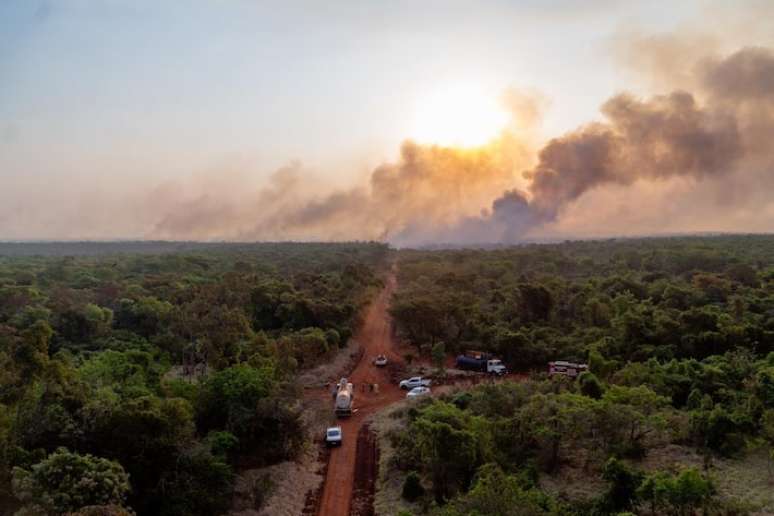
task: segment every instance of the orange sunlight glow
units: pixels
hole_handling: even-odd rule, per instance
[[[426,97],[419,100],[415,108],[410,134],[411,138],[420,143],[468,147],[482,146],[498,136],[509,123],[509,116],[498,96],[489,94],[482,88],[472,85],[456,84],[438,90]]]

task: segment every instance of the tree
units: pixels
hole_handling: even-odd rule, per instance
[[[20,339],[16,339],[16,344],[13,355],[17,365],[20,371],[21,379],[26,383],[38,376],[42,373],[49,359],[49,345],[53,332],[51,326],[43,320],[39,320],[23,332]]]
[[[164,472],[159,482],[160,488],[156,496],[158,514],[207,516],[215,514],[225,514],[228,510],[233,487],[233,473],[231,468],[222,458],[214,456],[205,450],[198,449],[180,455],[173,468]]]
[[[162,301],[152,296],[142,296],[137,299],[121,299],[115,316],[117,327],[127,329],[133,331],[142,336],[148,338],[160,332],[162,328],[168,321],[174,309],[173,305],[167,301]]]
[[[774,461],[774,412],[773,408],[768,410],[765,410],[761,418],[761,433],[769,448],[767,467],[769,476],[771,479],[772,471],[772,461]]]
[[[679,515],[692,514],[696,508],[706,505],[715,493],[714,485],[709,479],[705,478],[694,468],[683,469],[677,476],[662,472],[657,472],[647,476],[643,481],[637,491],[638,496],[644,501],[649,503],[652,515],[658,514],[663,510],[671,514]]]
[[[765,407],[774,408],[774,366],[761,369],[756,376],[755,381],[755,391],[757,396]]]
[[[13,468],[13,485],[14,493],[23,503],[38,507],[47,512],[60,513],[77,510],[90,505],[107,505],[112,504],[123,506],[129,489],[129,477],[119,463],[90,455],[82,455],[60,448],[44,460],[29,469]]]
[[[607,441],[612,451],[617,451],[629,456],[640,456],[644,454],[645,448],[643,441],[648,436],[665,426],[665,421],[661,412],[668,404],[668,400],[664,397],[660,396],[646,386],[628,387],[613,385],[604,394],[602,398],[602,409],[604,413],[604,427],[607,432]]]
[[[643,476],[641,473],[634,471],[617,458],[610,458],[605,464],[602,473],[602,478],[608,482],[608,487],[600,502],[601,507],[605,513],[615,513],[628,510],[632,508],[636,502],[637,494],[637,490],[641,483]]]
[[[206,431],[213,429],[225,429],[239,437],[247,432],[251,422],[254,418],[258,402],[268,396],[274,388],[274,372],[272,368],[257,369],[247,365],[237,365],[217,372],[209,377],[203,385],[197,409],[197,418],[199,426]]]
[[[433,345],[431,352],[433,364],[436,368],[440,374],[444,374],[445,368],[444,364],[446,356],[446,351],[445,344],[439,341]]]
[[[402,497],[410,502],[414,502],[425,494],[425,490],[421,483],[420,477],[416,471],[410,471],[404,481],[402,489]]]
[[[555,514],[559,512],[558,504],[548,496],[534,489],[525,489],[517,477],[505,474],[499,467],[493,464],[487,464],[479,468],[473,487],[467,494],[461,495],[455,499],[447,506],[434,512],[435,516],[458,516],[481,515],[517,516],[533,516]]]
[[[95,388],[112,388],[123,396],[131,397],[152,394],[158,386],[161,368],[155,361],[153,356],[149,353],[137,350],[129,350],[121,352],[112,350],[107,350],[93,355],[81,366],[80,371],[82,378]]]
[[[542,285],[524,284],[519,284],[518,289],[519,299],[518,304],[519,312],[524,323],[528,324],[532,322],[547,320],[553,307],[554,301],[551,292]]]
[[[102,390],[97,397],[89,402],[83,410],[85,421],[84,440],[89,449],[98,455],[118,460],[131,475],[132,487],[131,505],[140,513],[148,509],[147,504],[151,503],[161,475],[175,466],[181,451],[191,446],[194,438],[193,409],[187,401],[179,398],[166,399],[151,395],[123,400],[110,391]]]
[[[475,469],[477,454],[477,445],[475,434],[468,427],[465,416],[460,410],[448,403],[436,402],[424,409],[412,426],[416,434],[416,439],[422,460],[429,468],[433,483],[433,491],[437,501],[441,502],[449,498],[452,493],[466,486]]]
[[[578,383],[580,388],[580,392],[584,395],[594,399],[600,399],[604,392],[604,387],[597,377],[592,373],[588,371],[585,371],[578,376]]]
[[[617,369],[618,365],[617,361],[611,360],[606,360],[600,352],[596,350],[589,351],[588,363],[589,365],[589,371],[598,377],[607,380],[612,373]]]
[[[518,413],[518,422],[521,432],[525,432],[536,445],[539,460],[546,471],[553,472],[559,465],[561,459],[560,454],[563,443],[574,440],[584,433],[588,425],[589,415],[593,413],[593,408],[595,401],[580,395],[564,393],[560,394],[535,394],[531,396],[525,405]]]

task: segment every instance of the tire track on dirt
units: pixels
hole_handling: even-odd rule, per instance
[[[350,516],[374,516],[374,499],[376,482],[378,470],[379,453],[376,436],[368,423],[361,427],[357,437],[356,457],[354,487],[350,510]]]
[[[368,417],[391,404],[404,398],[405,394],[390,379],[388,368],[378,368],[371,364],[372,358],[379,354],[385,355],[391,363],[401,362],[388,311],[389,303],[396,286],[396,276],[394,266],[386,279],[384,288],[368,308],[363,324],[354,338],[361,343],[364,352],[349,377],[355,388],[354,406],[356,410],[350,418],[338,420],[344,436],[341,447],[331,450],[318,511],[318,516],[337,516],[373,514],[373,499],[378,461],[375,438],[364,425]],[[366,493],[370,490],[370,500],[363,503],[359,495],[356,509],[352,503],[355,486],[367,486]],[[365,441],[358,454],[358,443],[361,439]],[[372,390],[371,385],[379,386]],[[367,493],[364,501],[369,498]]]

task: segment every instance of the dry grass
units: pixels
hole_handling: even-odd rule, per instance
[[[713,458],[709,467],[709,472],[718,490],[718,494],[722,498],[739,500],[755,508],[755,515],[774,515],[774,464],[770,473],[766,449],[753,449],[741,458],[727,459]],[[577,455],[564,464],[555,475],[542,475],[540,479],[540,487],[550,493],[566,501],[588,500],[601,494],[606,486],[600,478],[599,463],[589,468],[583,468],[583,454],[579,451]],[[641,461],[629,461],[632,466],[644,472],[667,471],[675,473],[689,466],[702,470],[704,466],[704,458],[692,448],[673,444],[651,449],[646,457]]]
[[[379,470],[374,501],[375,514],[385,516],[394,515],[403,510],[416,514],[420,513],[419,507],[415,504],[409,503],[401,497],[404,474],[392,465],[392,460],[395,454],[395,450],[391,445],[388,436],[390,432],[399,430],[406,425],[405,412],[407,408],[407,402],[400,402],[395,404],[387,410],[373,416],[371,425],[371,429],[376,433],[380,452]]]
[[[287,461],[265,468],[248,470],[239,475],[236,484],[233,508],[229,514],[233,516],[296,516],[302,513],[305,505],[307,492],[317,488],[323,480],[323,476],[316,472],[317,458],[311,450],[302,455],[298,462]],[[268,479],[271,486],[267,498],[265,493],[256,493],[256,488],[260,490],[265,489],[266,482],[262,479]],[[260,497],[265,497],[258,509],[256,505],[261,502]]]
[[[328,382],[348,373],[361,347],[352,338],[347,346],[336,353],[333,359],[301,374],[296,381],[296,385],[305,391],[301,404],[301,417],[308,439],[297,460],[283,462],[269,467],[242,471],[237,478],[232,508],[229,514],[233,516],[295,516],[303,513],[308,492],[317,490],[325,478],[320,472],[322,465],[319,460],[314,439],[320,437],[325,428],[335,420],[329,400]],[[267,483],[262,479],[268,479],[271,487],[267,493],[255,492],[266,489]]]
[[[721,497],[735,498],[756,507],[758,515],[774,515],[774,467],[769,471],[770,466],[766,448],[752,449],[741,458],[727,459],[713,458],[709,468],[709,472],[715,483]],[[647,471],[661,470],[674,471],[687,467],[703,468],[704,461],[701,455],[691,448],[675,445],[669,445],[651,452],[640,466]]]
[[[345,347],[332,353],[332,357],[330,361],[325,361],[316,367],[303,372],[297,377],[297,382],[302,388],[307,389],[324,388],[329,382],[336,382],[343,376],[347,376],[353,368],[361,351],[361,345],[354,339],[350,339]]]

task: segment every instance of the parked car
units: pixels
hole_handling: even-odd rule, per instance
[[[412,389],[408,392],[406,396],[408,399],[412,399],[418,397],[431,394],[430,387],[421,386],[420,387],[416,387]]]
[[[388,361],[385,355],[378,355],[378,356],[374,358],[373,363],[375,366],[379,367],[383,367],[387,365]]]
[[[413,377],[408,379],[402,380],[399,384],[400,388],[403,389],[410,390],[416,387],[429,387],[431,384],[431,380],[420,377]]]
[[[330,447],[335,446],[340,446],[342,443],[342,430],[340,426],[336,426],[327,428],[325,438],[326,445]]]

